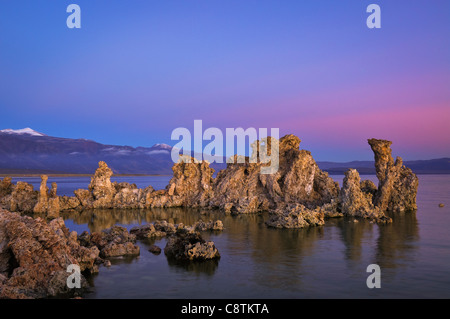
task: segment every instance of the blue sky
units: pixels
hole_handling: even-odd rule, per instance
[[[393,140],[394,153],[408,159],[424,159],[450,156],[450,1],[365,1],[361,0],[273,1],[262,0],[230,1],[203,0],[165,1],[106,1],[18,0],[1,2],[0,11],[0,129],[30,127],[49,135],[74,138],[88,138],[107,144],[150,146],[156,143],[176,144],[170,138],[172,130],[178,127],[193,129],[193,120],[202,119],[204,127],[280,128],[281,135],[292,133],[302,138],[301,147],[310,150],[316,159],[337,161],[372,159],[366,140],[373,137]],[[366,27],[366,6],[371,3],[379,4],[382,11],[382,29],[371,30]],[[74,2],[81,7],[81,29],[68,29],[66,7]]]

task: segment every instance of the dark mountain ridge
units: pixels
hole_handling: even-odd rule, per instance
[[[0,130],[0,174],[92,174],[98,166],[98,161],[105,161],[115,174],[172,174],[171,146],[164,144],[156,144],[151,147],[139,147],[108,145],[85,139],[76,139],[53,137],[35,131],[29,128],[19,130]],[[407,161],[403,163],[418,174],[450,174],[450,158],[441,158],[441,159]],[[327,171],[331,174],[342,174],[349,168],[355,168],[362,174],[375,174],[374,161],[355,161],[342,163],[323,161],[317,163],[321,169]],[[224,168],[226,164],[213,163],[211,166],[217,171]]]

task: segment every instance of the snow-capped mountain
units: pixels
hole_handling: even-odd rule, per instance
[[[172,146],[162,143],[159,143],[152,146],[153,149],[160,149],[167,150],[171,151],[172,150]]]
[[[83,173],[92,174],[98,166],[98,161],[106,161],[116,174],[172,174],[171,146],[166,144],[157,144],[151,147],[138,147],[111,145],[106,145],[85,139],[75,139],[52,137],[28,128],[24,129],[6,129],[0,130],[0,173],[17,172],[31,172],[52,171],[56,173]]]
[[[15,130],[11,129],[8,129],[0,130],[0,133],[13,134],[15,134],[20,135],[25,134],[33,136],[44,136],[46,135],[29,128],[26,128],[22,129]]]

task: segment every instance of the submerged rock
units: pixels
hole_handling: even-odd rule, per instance
[[[148,250],[150,252],[156,255],[159,255],[161,252],[162,251],[161,248],[155,245],[151,245]]]
[[[180,261],[201,261],[219,259],[220,255],[217,249],[212,241],[205,241],[198,232],[188,232],[187,230],[181,229],[171,236],[168,239],[164,252],[167,257]]]
[[[185,230],[190,232],[199,231],[206,231],[211,230],[216,231],[220,231],[224,229],[222,221],[218,220],[205,222],[201,220],[197,222],[191,226],[183,225],[182,223],[178,224],[173,224],[168,222],[164,220],[156,221],[155,222],[139,226],[136,226],[130,229],[130,233],[136,236],[137,239],[156,238],[164,237],[172,235],[178,230]]]
[[[155,221],[155,222],[140,226],[136,226],[130,229],[130,233],[136,236],[137,239],[142,239],[158,237],[164,237],[172,234],[176,232],[177,226],[173,224],[166,221]]]
[[[140,250],[139,246],[135,245],[136,240],[136,236],[128,232],[126,228],[116,225],[100,232],[94,232],[90,235],[86,232],[82,233],[78,238],[81,245],[85,247],[98,247],[100,257],[104,258],[124,256],[136,256],[140,254]]]
[[[213,221],[211,220],[207,222],[201,220],[197,222],[191,227],[186,227],[189,229],[191,229],[197,231],[222,231],[224,228],[222,221],[220,220]]]

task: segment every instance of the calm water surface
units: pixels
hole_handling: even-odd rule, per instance
[[[354,224],[353,219],[341,218],[328,220],[325,226],[298,230],[284,230],[270,229],[264,225],[267,215],[230,216],[217,211],[186,209],[120,210],[101,210],[63,215],[68,228],[80,232],[85,230],[96,231],[118,224],[128,228],[161,219],[176,223],[192,224],[199,219],[221,219],[226,229],[220,233],[203,232],[204,239],[213,240],[221,255],[220,261],[180,266],[169,263],[163,253],[157,256],[148,252],[149,245],[154,244],[164,248],[166,243],[165,239],[153,241],[138,241],[142,254],[137,258],[112,260],[112,266],[108,268],[101,266],[99,274],[92,278],[93,288],[86,298],[450,298],[450,175],[421,175],[417,202],[419,207],[417,212],[393,214],[394,223],[387,225],[378,225],[362,220]],[[90,178],[49,178],[50,182],[57,181],[59,195],[69,195],[77,188],[87,188]],[[156,189],[164,188],[170,178],[169,176],[147,177],[120,177],[113,180],[135,183],[140,187],[151,185]],[[366,285],[367,274],[366,269],[369,264],[378,264],[381,268],[381,289],[368,289]],[[342,183],[342,176],[332,176],[336,180]],[[40,179],[34,181],[28,180],[38,187]],[[376,181],[376,176],[363,177]],[[439,208],[438,203],[445,203],[445,208]]]

